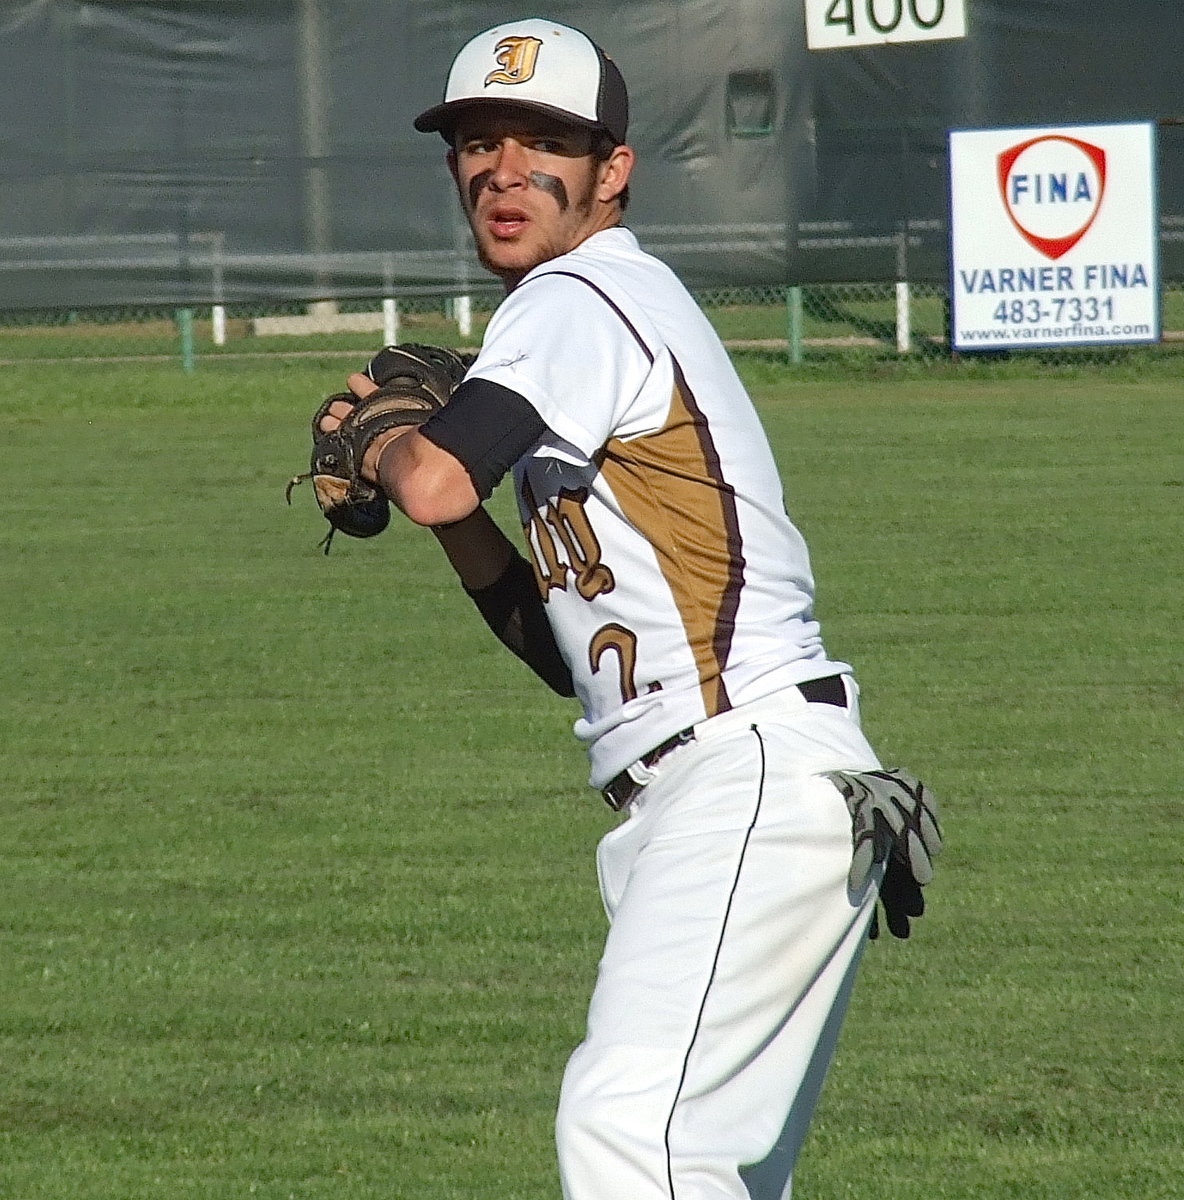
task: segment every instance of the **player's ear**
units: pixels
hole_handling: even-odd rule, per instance
[[[446,161],[450,172],[454,180],[459,186],[458,165],[457,155],[454,147],[450,145],[446,155]]]
[[[606,158],[597,165],[598,183],[597,198],[606,203],[615,199],[625,191],[635,162],[634,150],[626,145],[616,145]]]

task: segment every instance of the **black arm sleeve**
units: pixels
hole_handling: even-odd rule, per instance
[[[561,656],[538,592],[533,569],[525,558],[515,552],[508,567],[495,583],[477,591],[465,589],[486,622],[501,642],[528,666],[556,693],[569,698],[575,695],[571,672]]]
[[[521,395],[499,384],[479,378],[466,379],[457,387],[447,405],[429,418],[420,428],[421,434],[456,458],[466,469],[481,500],[486,500],[513,464],[541,438],[547,427],[533,406]]]

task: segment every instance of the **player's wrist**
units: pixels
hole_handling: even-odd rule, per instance
[[[388,451],[405,435],[413,431],[413,427],[407,426],[386,431],[377,436],[366,449],[360,471],[361,477],[389,494],[390,490],[384,480],[384,459]],[[389,459],[385,466],[389,471]]]

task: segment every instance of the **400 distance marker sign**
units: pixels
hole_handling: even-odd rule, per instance
[[[902,43],[966,37],[965,0],[805,0],[807,45],[810,50],[832,49],[891,43]]]

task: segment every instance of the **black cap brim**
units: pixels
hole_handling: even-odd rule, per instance
[[[513,100],[491,97],[487,99],[473,98],[444,103],[429,108],[414,119],[413,126],[419,132],[439,132],[449,141],[459,122],[468,114],[490,107],[517,107],[541,113],[565,124],[569,124],[593,132],[599,131],[608,134],[618,145],[625,140],[603,123],[582,118],[564,109],[538,102]]]

